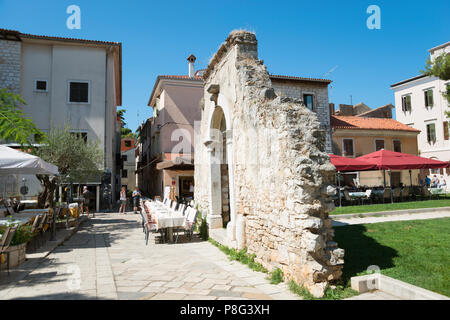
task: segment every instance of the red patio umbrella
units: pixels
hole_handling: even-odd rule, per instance
[[[337,171],[345,172],[346,171],[361,171],[374,170],[378,170],[376,166],[376,165],[360,160],[352,158],[349,158],[332,154],[329,154],[331,163],[335,166]]]
[[[356,158],[358,160],[375,165],[376,169],[383,170],[396,170],[419,169],[431,169],[446,168],[450,167],[450,163],[408,154],[382,149],[375,152]]]

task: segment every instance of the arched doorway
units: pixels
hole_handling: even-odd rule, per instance
[[[220,216],[222,224],[222,227],[225,227],[231,219],[230,214],[230,184],[227,145],[227,128],[226,119],[223,110],[220,106],[216,106],[211,117],[210,130],[211,145],[210,149],[211,153],[210,159],[211,173],[211,210],[213,215]]]

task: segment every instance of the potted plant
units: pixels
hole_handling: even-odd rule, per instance
[[[9,267],[11,268],[19,265],[25,260],[26,256],[25,257],[27,243],[30,241],[33,235],[31,231],[31,225],[21,225],[23,226],[18,226],[10,245],[7,251],[9,255]],[[4,233],[7,227],[8,226],[0,226],[0,235]],[[6,259],[2,265],[2,271],[6,266],[7,262]]]

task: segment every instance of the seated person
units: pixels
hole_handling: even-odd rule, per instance
[[[443,178],[440,184],[439,183],[439,188],[443,188],[446,189],[446,180],[444,179]]]
[[[426,175],[425,182],[426,187],[430,187],[431,183],[431,181],[429,177],[427,176]]]

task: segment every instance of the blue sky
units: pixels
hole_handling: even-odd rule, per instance
[[[259,43],[259,58],[263,59],[270,73],[275,74],[311,77],[321,77],[330,70],[337,67],[327,78],[333,80],[331,96],[334,103],[350,103],[350,94],[354,103],[363,102],[372,108],[394,102],[394,96],[389,86],[398,81],[417,75],[424,65],[429,49],[450,40],[450,1],[444,1],[276,1],[254,0],[202,1],[142,1],[64,0],[44,1],[0,0],[0,28],[14,29],[25,33],[123,42],[123,107],[127,110],[126,119],[130,128],[134,131],[140,122],[152,115],[147,103],[156,78],[160,74],[187,74],[188,68],[186,58],[193,52],[197,57],[196,69],[205,68],[209,60],[231,30],[243,28],[255,32]],[[81,8],[81,30],[69,30],[66,26],[67,17],[66,8],[73,3]],[[381,12],[381,30],[369,30],[366,25],[368,5],[379,5]]]

